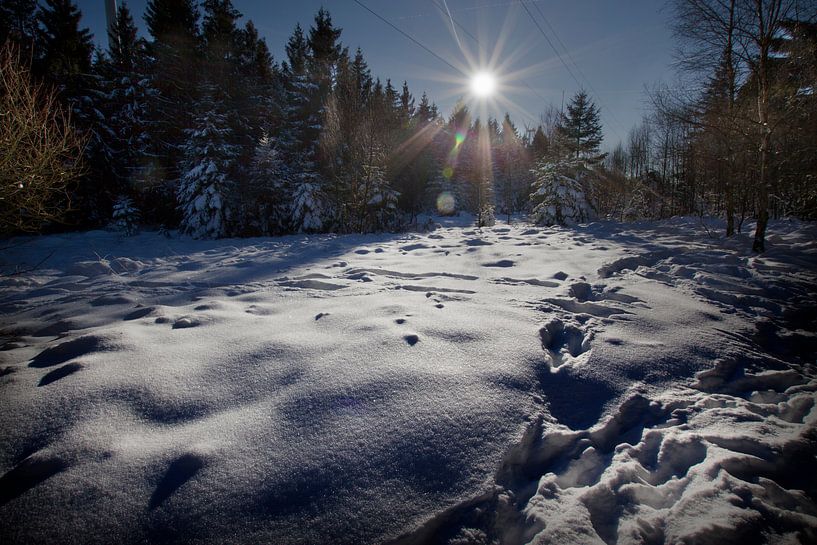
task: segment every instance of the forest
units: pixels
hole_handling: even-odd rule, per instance
[[[363,50],[349,51],[329,12],[321,8],[307,30],[296,24],[286,44],[286,59],[276,62],[252,21],[241,24],[243,17],[230,0],[150,0],[143,16],[149,36],[141,37],[126,3],[120,4],[105,50],[93,46],[91,33],[80,25],[81,12],[71,0],[6,0],[0,7],[0,108],[5,121],[0,129],[0,233],[9,234],[113,226],[129,234],[141,226],[181,231],[199,239],[308,232],[362,233],[416,228],[418,213],[473,213],[480,227],[522,213],[541,225],[578,223],[607,218],[626,221],[688,215],[724,217],[728,237],[755,219],[754,251],[762,251],[769,217],[817,218],[817,26],[812,3],[786,0],[672,1],[669,7],[678,49],[679,84],[658,84],[646,93],[652,110],[625,140],[602,150],[603,136],[599,109],[588,92],[578,89],[563,111],[543,103],[538,127],[517,127],[507,113],[503,119],[478,119],[463,100],[446,116],[424,92],[418,97],[405,82],[383,81],[370,71]]]

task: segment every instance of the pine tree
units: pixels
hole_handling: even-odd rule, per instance
[[[0,5],[0,47],[8,42],[14,44],[20,51],[21,58],[28,59],[36,57],[33,53],[38,29],[36,16],[37,10],[37,0],[4,0]]]
[[[130,236],[136,233],[138,224],[140,220],[141,215],[133,200],[127,196],[121,196],[114,202],[112,215],[114,226],[124,232],[126,236]]]
[[[366,104],[369,100],[371,94],[372,82],[371,73],[365,60],[362,52],[359,47],[356,51],[354,59],[351,65],[351,73],[354,83],[354,87],[357,93],[355,104],[361,105]]]
[[[326,100],[331,89],[333,72],[342,50],[339,40],[342,30],[334,27],[329,12],[321,7],[314,19],[314,24],[310,29],[307,43],[310,53],[308,60],[308,70],[314,83],[318,85],[318,99],[320,104]]]
[[[529,193],[527,169],[529,168],[527,154],[516,128],[507,112],[503,120],[500,140],[494,154],[495,159],[498,165],[498,178],[500,182],[498,189],[502,209],[507,215],[507,220],[510,224],[512,213],[521,210],[527,201]]]
[[[198,105],[194,128],[188,130],[177,195],[181,216],[181,230],[195,238],[218,238],[230,234],[231,201],[235,200],[236,185],[232,177],[232,173],[238,153],[236,146],[231,143],[233,135],[222,105],[212,98],[212,89],[208,91]]]
[[[289,197],[288,170],[282,159],[275,140],[265,134],[258,140],[249,170],[250,183],[246,193],[242,193],[242,212],[244,216],[240,221],[244,232],[272,235],[280,234],[286,230],[289,213],[287,206]]]
[[[126,3],[119,5],[113,27],[109,33],[108,61],[102,69],[104,78],[102,84],[105,95],[104,110],[112,139],[110,144],[113,149],[113,171],[118,181],[119,191],[136,198],[147,191],[154,183],[151,165],[155,162],[156,155],[150,135],[150,124],[149,103],[155,94],[147,74],[145,41],[137,36],[137,29]]]
[[[202,4],[203,9],[202,36],[204,56],[203,71],[203,76],[210,84],[215,85],[223,95],[231,97],[235,95],[234,90],[241,85],[237,81],[239,62],[238,54],[240,36],[236,24],[241,15],[233,6],[231,0],[205,0]]]
[[[174,186],[180,175],[178,168],[181,162],[187,131],[193,127],[194,117],[192,105],[198,100],[200,83],[200,39],[198,29],[199,12],[193,0],[148,0],[144,18],[149,32],[153,39],[147,45],[151,82],[151,87],[157,90],[150,103],[152,137],[161,147],[157,150],[160,160],[155,163],[156,176],[162,180],[163,201],[171,202]],[[170,222],[175,219],[168,215],[164,220]]]
[[[91,32],[86,28],[80,28],[81,12],[71,0],[46,0],[38,13],[39,31],[38,41],[42,54],[38,64],[40,73],[59,88],[64,99],[69,102],[78,98],[86,88],[86,81],[91,72],[93,48]]]
[[[530,145],[530,149],[533,156],[536,160],[546,157],[550,152],[551,147],[547,137],[541,125],[537,127]]]
[[[578,158],[587,158],[598,154],[600,145],[602,141],[602,131],[599,110],[589,98],[586,92],[581,89],[571,100],[567,107],[568,113],[562,115],[559,123],[556,128],[564,146],[571,156]]]
[[[309,47],[299,24],[295,29],[286,46],[288,64],[284,64],[285,98],[284,125],[280,138],[280,144],[285,160],[290,165],[293,200],[291,211],[291,224],[296,231],[321,231],[327,213],[325,202],[325,192],[317,171],[317,143],[321,128],[320,108],[316,108],[316,97],[320,88],[310,80],[307,65],[309,58]]]

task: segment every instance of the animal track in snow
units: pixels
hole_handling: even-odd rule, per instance
[[[30,361],[29,367],[42,368],[54,366],[93,352],[104,350],[108,348],[104,339],[101,337],[93,335],[89,335],[74,339],[46,349],[41,352]]]
[[[519,285],[525,284],[540,287],[558,287],[560,283],[546,280],[540,280],[535,278],[523,279],[518,279],[507,277],[490,279],[490,282],[498,284]]]
[[[64,460],[58,457],[49,457],[41,456],[37,453],[27,458],[0,478],[0,506],[4,505],[54,475],[67,469],[68,465]]]
[[[507,268],[512,267],[516,264],[513,260],[504,259],[494,262],[483,263],[482,266],[486,267],[503,268]]]
[[[82,369],[83,367],[79,362],[72,362],[55,369],[49,372],[41,378],[38,384],[39,387],[45,386],[68,376]]]
[[[542,346],[549,354],[551,368],[558,368],[564,363],[589,351],[592,333],[586,333],[576,325],[566,324],[560,319],[554,318],[538,330]]]
[[[131,312],[126,315],[123,319],[125,321],[130,321],[146,317],[155,311],[155,307],[142,307]]]
[[[184,454],[171,463],[151,496],[149,503],[149,509],[152,510],[156,508],[165,501],[183,485],[197,474],[205,465],[204,460],[200,457],[193,454]]]

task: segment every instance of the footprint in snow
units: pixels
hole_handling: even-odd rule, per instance
[[[83,367],[80,363],[72,362],[51,371],[42,377],[37,386],[40,387],[45,386],[70,375],[82,369]]]
[[[103,338],[96,336],[90,335],[77,338],[46,349],[41,352],[30,361],[29,367],[38,368],[42,368],[54,366],[93,352],[103,350],[106,348]]]
[[[192,328],[201,325],[201,322],[197,319],[193,317],[188,316],[184,316],[176,320],[173,324],[172,329],[179,329]]]
[[[418,335],[412,334],[404,336],[404,339],[409,346],[414,346],[418,341],[419,343],[419,339]]]
[[[150,499],[149,505],[149,509],[152,510],[159,506],[166,500],[177,490],[189,480],[195,476],[198,471],[204,467],[205,463],[201,457],[191,454],[185,454],[173,461],[169,466]]]
[[[405,323],[406,321],[405,319],[401,318],[397,319],[395,321],[396,324],[401,325]]]
[[[130,321],[142,318],[147,316],[152,313],[155,309],[155,307],[144,307],[135,310],[126,315],[123,319],[125,321]]]
[[[486,267],[490,267],[507,268],[515,266],[515,261],[504,259],[506,260],[501,260],[494,262],[484,263],[483,266]]]
[[[0,506],[4,505],[54,475],[63,471],[68,468],[68,464],[59,457],[40,457],[35,454],[27,458],[0,478]]]
[[[329,313],[325,313],[321,312],[316,315],[314,319],[317,321],[326,316],[328,316],[331,314]]]

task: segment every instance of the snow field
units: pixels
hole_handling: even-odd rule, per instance
[[[816,536],[815,461],[814,285],[817,256],[813,227],[780,223],[772,232],[769,252],[758,258],[744,252],[745,242],[707,239],[691,219],[638,225],[595,224],[576,230],[503,225],[481,230],[449,224],[428,234],[294,237],[198,242],[146,233],[124,239],[107,232],[57,235],[33,240],[6,253],[4,267],[25,267],[56,251],[37,272],[4,278],[0,298],[5,336],[0,372],[0,508],[3,542],[119,542],[421,543],[553,543],[808,542]]]

